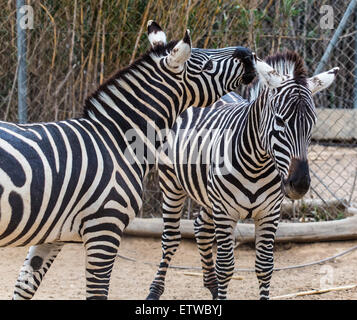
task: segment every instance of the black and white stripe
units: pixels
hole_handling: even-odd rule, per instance
[[[234,89],[242,82],[250,82],[254,77],[253,57],[249,49],[241,47],[233,47],[215,50],[191,49],[191,42],[188,30],[182,40],[166,43],[166,35],[154,21],[148,24],[149,39],[152,47],[149,51],[130,66],[120,71],[102,85],[87,99],[83,117],[54,123],[43,123],[22,125],[0,122],[0,193],[1,197],[0,246],[31,246],[16,283],[14,298],[31,298],[34,294],[59,251],[66,242],[83,242],[86,252],[86,262],[87,298],[107,298],[110,276],[124,229],[139,211],[142,205],[143,180],[155,163],[156,151],[162,143],[162,136],[173,124],[177,116],[190,105],[204,107],[212,103],[222,95]]]
[[[189,196],[202,206],[202,210],[194,222],[195,234],[200,253],[204,276],[204,286],[210,289],[213,298],[225,299],[228,285],[234,270],[234,230],[238,219],[254,218],[255,224],[256,246],[256,273],[259,281],[260,295],[262,299],[269,298],[269,289],[273,266],[273,253],[275,233],[278,225],[281,203],[285,195],[294,199],[301,198],[307,191],[310,182],[307,159],[307,150],[316,116],[312,94],[327,87],[334,79],[337,68],[312,78],[306,78],[302,59],[293,51],[267,58],[267,63],[257,60],[258,82],[252,87],[249,101],[232,92],[223,97],[209,109],[188,108],[177,120],[167,141],[167,145],[161,156],[159,167],[160,183],[163,194],[163,209],[164,229],[162,237],[163,254],[159,269],[151,286],[148,299],[158,299],[163,292],[166,272],[170,262],[179,244],[181,236],[179,228],[181,213],[186,197]],[[217,242],[217,256],[215,266],[213,261],[212,248],[214,237]]]

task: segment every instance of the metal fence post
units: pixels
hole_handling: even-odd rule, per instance
[[[27,123],[27,70],[26,53],[27,49],[26,38],[26,31],[21,25],[21,19],[23,15],[21,8],[25,5],[24,0],[16,0],[16,9],[17,17],[16,15],[17,33],[17,40],[18,74],[18,123]]]
[[[354,59],[355,63],[354,78],[354,109],[357,109],[357,12],[355,12],[355,46]]]

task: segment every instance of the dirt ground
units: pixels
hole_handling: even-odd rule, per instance
[[[161,254],[160,239],[130,237],[126,236],[123,240],[120,250],[120,254],[127,257],[136,259],[136,262],[118,258],[112,275],[109,299],[129,299],[134,300],[145,299],[148,289],[156,271],[155,263],[159,261]],[[349,253],[327,263],[296,269],[274,272],[271,284],[271,297],[277,296],[324,287],[333,286],[343,286],[357,283],[357,249]],[[64,247],[46,276],[36,294],[34,299],[85,299],[84,259],[84,250],[80,244],[69,244]],[[357,245],[357,241],[333,242],[305,244],[277,244],[275,252],[275,267],[281,267],[302,264],[326,258],[337,254],[347,249]],[[161,299],[191,299],[211,299],[210,294],[202,285],[202,277],[186,276],[185,272],[201,272],[197,270],[188,270],[170,269],[167,276],[166,289]],[[12,297],[13,287],[19,271],[27,252],[27,248],[1,248],[0,253],[0,299],[8,299]],[[235,275],[243,276],[243,280],[231,280],[228,299],[258,299],[258,286],[254,272],[239,272]],[[198,251],[193,240],[183,240],[172,264],[178,266],[200,267],[200,263]],[[253,246],[249,244],[242,244],[235,250],[236,262],[236,268],[254,268],[254,260],[255,254]],[[293,299],[320,299],[357,300],[357,288],[295,298]]]

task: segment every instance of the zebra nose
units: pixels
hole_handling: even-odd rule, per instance
[[[253,57],[252,52],[249,48],[244,47],[240,46],[238,46],[233,54],[233,57],[241,60],[248,57]]]
[[[242,63],[244,67],[244,73],[242,77],[242,80],[243,84],[248,84],[253,81],[256,75],[256,71],[254,61],[254,56],[251,50],[247,48],[243,47],[237,47],[237,48],[234,53],[233,56],[239,59]]]
[[[304,195],[308,190],[309,189],[311,180],[309,174],[306,174],[293,179],[292,179],[289,181],[291,189],[295,191],[297,193],[301,195]]]
[[[288,186],[289,193],[294,194],[294,198],[300,198],[305,195],[308,190],[310,186],[311,180],[309,172],[309,168],[307,160],[292,159],[291,164],[289,170],[289,174],[288,178],[286,182]]]

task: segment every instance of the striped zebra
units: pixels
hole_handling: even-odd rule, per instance
[[[28,299],[32,298],[49,268],[65,243],[72,242],[83,242],[86,255],[86,295],[88,299],[107,299],[110,277],[124,229],[139,211],[142,205],[143,180],[156,163],[156,151],[162,143],[162,136],[173,124],[177,116],[189,106],[205,107],[242,83],[250,83],[256,74],[251,51],[243,47],[231,47],[219,49],[202,49],[192,48],[188,29],[182,40],[167,42],[165,33],[156,22],[150,21],[148,25],[148,36],[151,46],[150,50],[131,65],[121,70],[103,84],[86,100],[82,117],[54,123],[41,123],[22,125],[0,122],[0,198],[1,211],[0,230],[0,246],[31,246],[16,282],[13,299]]]
[[[307,152],[311,137],[311,131],[316,120],[315,108],[312,97],[317,92],[328,87],[334,80],[338,67],[308,79],[301,58],[296,52],[289,51],[266,58],[266,63],[258,59],[256,63],[259,78],[250,89],[250,100],[246,100],[234,93],[230,93],[219,100],[209,109],[190,108],[178,117],[160,157],[159,169],[160,185],[163,192],[163,213],[164,229],[162,237],[162,259],[147,299],[159,299],[164,290],[164,281],[169,264],[179,244],[181,237],[179,227],[182,209],[187,195],[203,207],[194,222],[195,237],[199,248],[204,276],[204,286],[211,291],[213,298],[225,299],[229,282],[234,271],[234,229],[239,219],[253,218],[255,222],[256,272],[259,283],[261,300],[269,298],[269,289],[273,266],[273,255],[274,239],[279,220],[281,203],[285,195],[291,199],[299,199],[308,191],[310,181]],[[214,237],[217,242],[217,256],[215,266],[213,261],[212,248]]]

